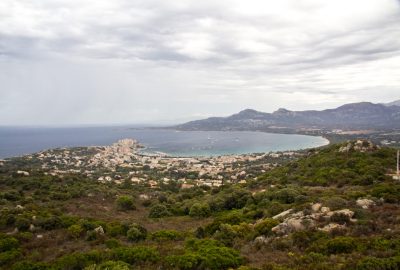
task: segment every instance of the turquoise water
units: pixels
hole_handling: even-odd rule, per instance
[[[210,156],[275,151],[296,150],[321,146],[327,144],[327,140],[321,137],[287,134],[276,134],[259,132],[231,131],[233,132],[210,131],[180,131],[156,129],[135,129],[127,127],[98,127],[76,128],[3,128],[0,128],[0,158],[13,157],[36,152],[47,149],[64,147],[109,145],[120,139],[127,138],[135,139],[145,146],[147,152],[162,152],[174,156]]]

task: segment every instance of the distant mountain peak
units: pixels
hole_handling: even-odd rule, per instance
[[[287,114],[293,112],[284,108],[280,108],[274,112],[272,113],[275,114]]]
[[[259,113],[259,112],[253,109],[248,109],[250,108],[246,109],[245,109],[239,112],[238,114],[254,114]]]
[[[319,111],[315,110],[301,111],[293,111],[283,108],[281,108],[272,113],[261,112],[253,109],[246,109],[227,117],[216,117],[202,120],[198,120],[176,126],[177,129],[192,130],[252,130],[275,131],[276,126],[294,130],[307,128],[318,129],[367,129],[400,128],[400,100],[397,106],[383,104],[376,104],[369,102],[365,102],[346,104],[337,108]]]

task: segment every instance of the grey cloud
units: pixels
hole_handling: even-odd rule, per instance
[[[85,1],[71,0],[49,1],[3,0],[0,7],[7,16],[0,16],[0,70],[6,70],[8,75],[0,75],[0,101],[9,105],[0,107],[0,123],[43,121],[51,124],[61,117],[66,122],[121,122],[154,121],[165,117],[184,118],[197,115],[226,114],[244,107],[262,108],[267,111],[286,106],[298,109],[339,105],[343,102],[360,100],[363,92],[374,101],[387,101],[398,98],[394,90],[400,86],[400,77],[396,70],[400,70],[400,10],[398,1],[392,0],[338,1],[326,3],[318,0],[268,2],[260,0],[249,0],[246,5],[237,0],[199,1],[190,0],[171,2],[158,0],[134,1],[123,0],[107,1]],[[53,110],[52,117],[44,115],[47,110]]]

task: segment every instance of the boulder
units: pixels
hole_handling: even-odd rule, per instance
[[[315,227],[315,222],[313,219],[307,218],[301,218],[303,219],[297,218],[291,218],[286,222],[288,226],[290,231],[300,231],[308,229]]]
[[[25,171],[18,170],[17,173],[18,175],[25,176],[29,176],[30,175],[29,172]]]
[[[291,209],[287,210],[283,212],[282,212],[279,214],[272,217],[274,219],[278,219],[283,218],[290,214],[290,213],[294,210]]]
[[[16,205],[15,209],[19,210],[23,210],[24,208],[24,207],[20,205]]]
[[[290,231],[290,229],[287,223],[281,223],[271,229],[271,231],[279,235],[285,235],[289,233]]]
[[[354,212],[348,209],[341,209],[343,210],[339,210],[332,212],[335,214],[339,214],[344,215],[350,218],[350,219],[354,216]]]
[[[269,238],[267,238],[264,236],[259,236],[255,238],[254,241],[255,244],[265,244],[269,242]]]
[[[375,205],[375,202],[373,200],[364,198],[365,199],[359,198],[356,202],[357,206],[359,206],[363,208],[364,209],[368,209],[370,207]]]
[[[106,234],[104,232],[104,230],[102,226],[100,226],[94,229],[94,230],[97,234],[102,235]]]
[[[293,218],[290,219],[286,221],[288,222],[286,222],[288,226],[290,231],[300,231],[305,229],[305,226],[303,224],[301,219]]]
[[[320,203],[316,203],[312,205],[311,208],[313,212],[319,212],[321,210],[322,204]]]
[[[329,233],[333,231],[334,230],[342,230],[346,228],[346,226],[345,225],[341,225],[336,223],[331,223],[327,225],[322,228],[319,228],[320,231],[328,232]]]
[[[330,212],[330,208],[328,207],[321,207],[320,212],[324,214],[326,214]]]

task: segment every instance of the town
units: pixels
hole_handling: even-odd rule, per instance
[[[103,183],[111,182],[122,184],[127,181],[131,184],[144,185],[153,188],[157,188],[162,184],[168,184],[172,182],[179,184],[182,189],[200,186],[218,187],[224,184],[235,183],[246,183],[246,179],[251,179],[283,163],[305,155],[307,151],[293,151],[262,153],[208,157],[172,157],[162,153],[146,153],[144,147],[137,141],[133,139],[123,139],[109,146],[84,147],[55,149],[43,151],[18,158],[13,158],[37,162],[45,173],[53,176],[69,174],[81,174]],[[21,174],[30,172],[19,171]]]

